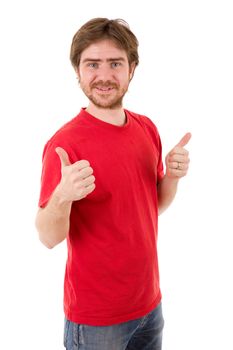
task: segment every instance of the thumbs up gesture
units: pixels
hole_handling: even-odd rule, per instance
[[[61,180],[58,186],[58,192],[60,196],[62,201],[74,201],[79,200],[85,197],[92,192],[95,188],[95,183],[94,185],[95,178],[93,174],[93,170],[90,166],[90,163],[86,160],[81,160],[71,164],[67,153],[62,147],[57,147],[56,152],[60,158],[61,166]]]
[[[165,159],[166,167],[166,175],[171,178],[175,178],[178,179],[186,175],[187,174],[190,160],[189,157],[189,152],[184,148],[188,143],[191,137],[191,133],[186,133],[176,146],[169,152]]]

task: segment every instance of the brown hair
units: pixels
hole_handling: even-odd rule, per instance
[[[82,52],[90,45],[95,42],[105,39],[109,39],[114,41],[117,45],[119,47],[125,50],[128,58],[129,64],[130,65],[134,62],[137,66],[139,62],[138,49],[138,41],[136,37],[132,32],[129,27],[128,23],[121,19],[110,20],[106,18],[93,18],[83,25],[76,33],[73,38],[71,46],[70,55],[70,59],[73,66],[75,69],[79,66]]]

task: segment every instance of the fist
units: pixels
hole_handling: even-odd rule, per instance
[[[57,188],[57,191],[63,201],[75,201],[83,199],[95,189],[95,178],[93,174],[93,169],[91,168],[90,163],[86,160],[81,160],[71,164],[67,153],[62,147],[57,147],[56,152],[60,158],[61,166],[61,180]]]
[[[171,178],[175,178],[177,179],[182,177],[186,175],[187,174],[190,160],[189,157],[189,152],[184,148],[188,143],[191,137],[191,133],[188,133],[184,135],[184,136],[180,141],[168,154],[165,159],[166,167],[166,175]]]

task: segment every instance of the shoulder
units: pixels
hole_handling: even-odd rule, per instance
[[[77,141],[79,137],[80,133],[79,130],[81,127],[79,121],[79,115],[78,115],[72,119],[59,128],[47,141],[45,144],[43,152],[43,159],[46,156],[50,157],[55,152],[56,147],[60,147],[64,148],[69,155],[71,160],[76,161],[77,155]]]
[[[142,127],[147,130],[151,132],[157,134],[155,135],[159,136],[159,133],[157,127],[153,121],[148,117],[144,115],[140,114],[127,110],[125,111],[136,121],[141,124]]]

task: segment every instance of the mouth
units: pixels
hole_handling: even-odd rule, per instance
[[[111,92],[111,91],[115,89],[112,87],[95,87],[95,88],[98,92],[105,93]]]

